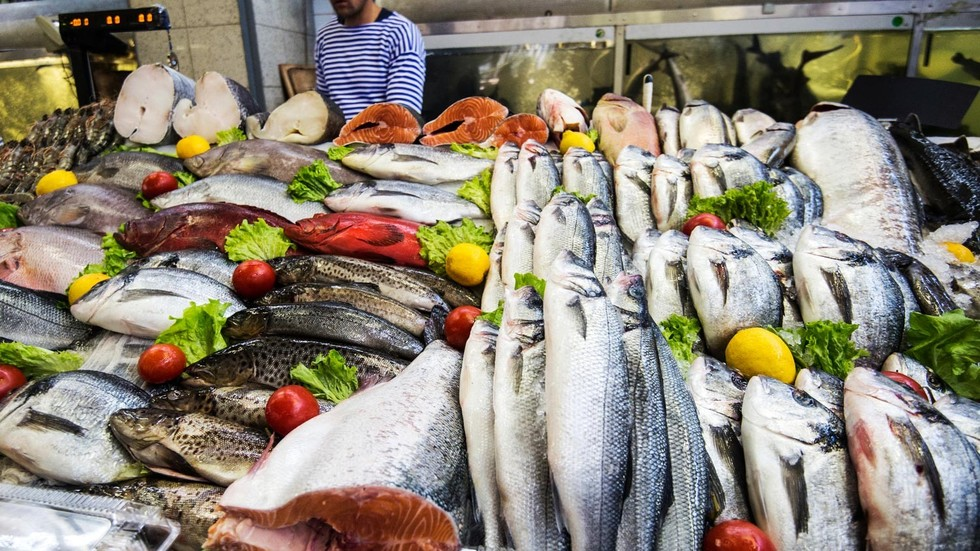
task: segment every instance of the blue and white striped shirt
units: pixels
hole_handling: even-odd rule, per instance
[[[397,102],[420,113],[425,75],[425,51],[421,32],[415,24],[398,13],[384,9],[376,22],[350,27],[343,26],[338,17],[332,19],[318,31],[314,56],[316,68],[316,89],[338,104],[348,121],[370,104],[382,102]]]

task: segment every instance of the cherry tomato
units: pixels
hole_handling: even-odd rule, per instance
[[[187,364],[186,356],[180,348],[172,344],[166,343],[160,343],[149,346],[140,356],[137,365],[140,376],[146,381],[153,384],[160,384],[175,379],[182,374]]]
[[[0,400],[6,397],[9,393],[23,385],[27,382],[26,378],[18,368],[7,364],[0,364]]]
[[[910,377],[898,372],[888,371],[881,371],[882,374],[892,380],[906,387],[914,392],[927,401],[930,401],[926,393],[919,383]]]
[[[717,229],[726,229],[725,221],[716,215],[709,213],[702,213],[689,218],[682,227],[682,232],[689,236],[697,226],[706,226]]]
[[[265,413],[268,425],[276,432],[282,435],[286,435],[301,424],[316,416],[320,413],[318,402],[311,392],[301,385],[287,385],[276,390],[270,397],[266,404]]]
[[[729,520],[720,523],[711,528],[704,538],[703,551],[776,551],[776,547],[762,530],[752,523],[744,520]]]
[[[259,260],[246,260],[237,266],[233,273],[232,282],[237,293],[248,300],[260,297],[272,290],[275,284],[276,277],[275,270],[266,262]]]
[[[480,309],[474,306],[463,305],[453,309],[446,318],[444,330],[448,344],[459,351],[463,351],[467,340],[476,317],[482,314]]]
[[[163,171],[157,171],[146,176],[142,182],[141,191],[144,198],[148,199],[152,199],[164,193],[175,190],[179,187],[178,181],[171,173]]]

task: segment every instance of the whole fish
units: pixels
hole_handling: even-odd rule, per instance
[[[607,205],[597,197],[588,201],[587,207],[594,227],[596,244],[595,257],[593,268],[596,278],[604,285],[622,272],[625,268],[624,260],[626,256],[622,238],[613,213]]]
[[[290,432],[255,469],[228,487],[220,503],[227,515],[212,527],[205,546],[249,544],[249,535],[266,536],[282,542],[281,536],[306,536],[306,541],[326,547],[328,534],[322,534],[308,522],[312,517],[324,522],[344,541],[355,541],[365,548],[382,548],[392,545],[438,549],[458,549],[468,520],[466,508],[469,493],[466,452],[459,403],[460,354],[441,341],[434,342],[395,380],[347,399],[329,412],[318,416]]]
[[[650,316],[657,323],[661,323],[674,314],[689,317],[697,316],[692,300],[687,277],[687,254],[689,238],[678,230],[669,230],[661,235],[649,252],[647,259],[647,276],[645,280],[645,288]]]
[[[484,214],[477,205],[454,194],[436,187],[406,181],[390,180],[375,180],[364,182],[354,183],[331,192],[324,200],[324,204],[333,212],[360,212],[394,217],[423,224],[434,224],[441,220],[455,222],[464,218],[477,219],[483,218]]]
[[[761,180],[770,181],[769,170],[763,163],[741,148],[723,144],[708,144],[699,148],[690,161],[690,169],[694,195],[701,197],[710,197],[722,195],[726,190],[753,184]]]
[[[260,218],[273,227],[283,228],[292,225],[290,221],[264,209],[225,203],[191,203],[166,209],[144,218],[128,222],[122,232],[115,232],[114,237],[121,246],[144,257],[154,253],[188,249],[208,249],[216,247],[223,251],[225,238],[229,232],[244,221],[254,223]]]
[[[120,151],[111,153],[98,157],[84,165],[72,169],[79,183],[96,184],[110,184],[136,192],[141,190],[142,183],[146,176],[154,172],[162,171],[172,173],[182,171],[184,167],[181,161],[174,157],[154,153],[130,151]]]
[[[662,149],[662,154],[675,156],[681,147],[680,142],[679,126],[680,112],[676,107],[664,104],[660,107],[654,115],[655,122],[657,127],[658,136]]]
[[[587,197],[593,195],[600,199],[608,206],[613,207],[615,197],[612,180],[608,179],[597,158],[591,153],[580,147],[572,147],[567,150],[562,159],[561,176],[561,184],[565,191],[582,195]]]
[[[616,161],[614,176],[615,206],[616,220],[624,236],[634,243],[646,229],[654,225],[654,218],[651,208],[651,176],[657,159],[652,154],[634,146],[626,146]]]
[[[777,231],[777,237],[785,243],[793,244],[792,237],[798,234],[804,226],[806,218],[806,204],[804,198],[799,189],[796,185],[786,179],[780,183],[773,185],[772,190],[776,196],[784,200],[789,211],[788,215],[780,227]]]
[[[232,276],[239,263],[229,260],[227,256],[216,248],[209,249],[190,249],[157,253],[133,261],[127,266],[126,270],[135,270],[147,268],[159,268],[163,267],[176,268],[192,271],[210,277],[230,288],[232,287]]]
[[[489,253],[489,268],[483,286],[483,292],[481,296],[481,311],[491,311],[496,310],[498,304],[503,300],[503,296],[505,285],[501,269],[502,265],[502,259],[507,231],[507,223],[497,231]]]
[[[545,364],[545,402],[548,448],[548,459],[562,517],[570,535],[573,550],[614,549],[622,513],[629,454],[628,437],[632,426],[627,389],[626,357],[623,342],[623,325],[618,311],[610,302],[592,271],[590,263],[565,249],[554,261],[544,294]]]
[[[541,211],[540,219],[536,227],[533,249],[533,274],[547,281],[555,261],[562,251],[568,250],[590,265],[594,264],[596,256],[596,242],[594,226],[588,210],[581,200],[568,193],[557,193]]]
[[[367,174],[375,178],[405,181],[431,185],[466,181],[493,167],[494,161],[478,158],[446,149],[414,144],[395,143],[397,144],[375,144],[357,148],[342,158],[341,162],[347,167]]]
[[[498,149],[492,173],[490,184],[490,208],[495,227],[502,228],[509,218],[516,204],[516,176],[519,156],[521,148],[511,142],[506,142]]]
[[[186,372],[188,376],[183,382],[186,386],[195,387],[207,386],[226,387],[241,386],[251,382],[275,389],[293,383],[289,373],[291,369],[301,362],[308,365],[319,355],[326,355],[332,350],[339,352],[348,364],[358,368],[359,388],[363,389],[392,378],[402,370],[407,362],[364,349],[328,342],[285,337],[263,336],[223,348],[188,366]]]
[[[531,200],[540,208],[544,208],[547,204],[556,188],[561,185],[561,174],[559,169],[548,150],[541,144],[533,140],[528,140],[521,147],[515,172],[515,200],[517,205]]]
[[[269,441],[264,432],[200,413],[185,413],[153,408],[119,409],[109,417],[109,428],[130,453],[154,472],[182,479],[207,481],[223,486],[227,486],[248,472],[259,458]]]
[[[794,385],[798,389],[808,394],[840,418],[844,420],[843,399],[843,380],[835,376],[818,369],[803,369],[798,372]]]
[[[793,279],[792,252],[783,244],[767,235],[756,227],[741,220],[735,219],[730,222],[728,231],[733,235],[752,247],[768,264],[776,276],[781,286],[783,299],[783,327],[797,326],[802,324],[802,320],[797,302],[796,290]]]
[[[687,374],[687,385],[697,409],[706,451],[719,482],[713,489],[714,499],[718,501],[719,512],[715,518],[715,523],[733,519],[752,519],[749,508],[745,464],[741,437],[742,403],[748,380],[722,362],[701,354],[692,363]]]
[[[774,168],[780,167],[791,152],[796,142],[796,127],[789,123],[775,123],[756,135],[749,141],[741,144],[742,148],[760,161]]]
[[[741,428],[750,501],[756,522],[779,549],[856,549],[863,545],[865,532],[858,497],[858,486],[854,470],[849,461],[843,420],[806,393],[766,376],[754,376],[749,382],[744,395]]]
[[[539,94],[536,106],[536,112],[546,123],[551,132],[551,138],[556,143],[560,143],[562,135],[566,130],[581,132],[589,131],[589,118],[587,113],[578,102],[562,92],[551,88],[547,88]]]
[[[655,227],[647,227],[633,243],[631,260],[634,268],[641,276],[645,284],[648,274],[648,259],[652,250],[661,234]]]
[[[110,185],[78,184],[56,190],[40,196],[21,206],[17,213],[18,218],[26,225],[49,225],[74,227],[102,234],[116,231],[121,223],[148,216],[151,212],[143,207],[132,191]]]
[[[220,174],[243,174],[269,177],[287,183],[292,181],[300,169],[319,161],[324,164],[333,180],[344,185],[367,179],[365,174],[350,169],[328,158],[326,153],[311,147],[272,140],[248,139],[212,148],[207,151],[184,160],[184,167],[201,179]]]
[[[148,268],[140,270],[125,272],[97,285],[71,306],[71,312],[78,320],[113,331],[139,337],[155,338],[163,331],[171,326],[174,318],[180,318],[191,303],[203,305],[212,299],[228,304],[225,315],[229,316],[246,307],[231,290],[215,280],[195,272],[174,268]]]
[[[307,250],[322,254],[335,254],[379,262],[390,263],[426,268],[427,264],[419,253],[421,248],[416,235],[420,226],[418,223],[396,218],[357,212],[344,213],[317,214],[309,218],[301,220],[294,226],[285,227],[285,233],[288,238]]]
[[[593,127],[598,131],[599,139],[598,148],[610,163],[615,163],[625,146],[633,145],[656,155],[661,154],[656,125],[652,114],[629,98],[611,93],[606,93],[599,100],[593,110],[592,119]]]
[[[735,137],[730,135],[723,113],[716,107],[706,101],[697,99],[687,102],[680,114],[678,123],[680,147],[698,150],[707,144],[722,145],[733,145]]]
[[[382,318],[342,303],[334,302],[311,302],[251,307],[229,316],[222,331],[225,338],[241,341],[265,335],[285,335],[344,343],[376,350],[385,354],[413,360],[422,350],[422,343],[413,336]]]
[[[274,390],[265,386],[253,383],[247,383],[243,386],[188,388],[174,388],[153,397],[149,407],[185,413],[198,413],[213,416],[223,420],[260,430],[269,430],[265,411],[266,405]],[[334,403],[321,399],[317,399],[321,413],[332,409]]]
[[[888,270],[869,246],[846,235],[818,226],[806,226],[801,234],[793,259],[794,276],[802,318],[806,323],[820,320],[841,321],[858,325],[851,338],[858,347],[868,350],[870,357],[857,359],[858,365],[881,366],[887,356],[899,347],[904,329],[905,312],[901,291],[890,275]]]
[[[12,284],[0,281],[0,337],[13,341],[50,350],[61,350],[70,348],[89,337],[93,331],[92,327],[78,321],[61,305],[66,301],[65,296],[39,292]]]
[[[732,121],[735,129],[738,144],[744,144],[750,142],[758,133],[762,132],[767,128],[778,122],[770,116],[762,112],[752,108],[747,108],[736,111],[732,117]]]
[[[533,201],[528,200],[518,204],[509,219],[501,259],[501,275],[505,288],[515,289],[514,273],[533,273],[533,256],[536,227],[540,220],[541,210]]]
[[[783,166],[781,171],[791,183],[797,186],[804,200],[804,225],[818,222],[821,218],[823,214],[823,196],[820,187],[807,176],[794,168],[787,166]]]
[[[722,357],[729,341],[740,329],[770,325],[780,326],[782,318],[782,288],[774,273],[764,259],[750,246],[726,231],[699,226],[692,232],[687,250],[687,279],[692,301],[702,325],[708,349],[717,357]]]
[[[808,115],[797,124],[797,144],[793,151],[791,164],[811,178],[822,189],[824,201],[823,224],[876,247],[888,248],[909,254],[918,252],[921,233],[920,206],[899,149],[890,135],[876,119],[861,111],[842,104],[823,102],[813,107]]]
[[[952,393],[936,401],[934,407],[958,428],[980,454],[980,403]]]
[[[221,174],[198,180],[186,186],[158,195],[150,201],[156,207],[165,209],[180,205],[195,203],[228,203],[265,209],[293,222],[327,212],[322,204],[314,201],[297,203],[290,198],[286,191],[286,184],[275,179],[263,176],[235,174]]]
[[[967,439],[947,418],[909,389],[870,369],[856,367],[846,379],[844,387],[844,408],[850,456],[857,474],[860,501],[868,520],[867,543],[875,549],[971,549],[980,538],[980,456]]]
[[[63,294],[86,265],[103,262],[100,236],[87,230],[54,226],[25,226],[0,232],[0,280],[9,283],[35,290]]]
[[[933,371],[921,363],[907,355],[896,352],[889,355],[882,364],[881,371],[887,371],[896,372],[909,377],[916,381],[923,389],[927,396],[929,402],[934,403],[947,396],[955,394]]]
[[[670,230],[680,230],[687,218],[688,206],[691,198],[694,193],[690,167],[685,163],[674,157],[665,154],[657,157],[651,173],[651,192],[650,199],[652,215],[656,222],[657,229],[663,232]]]
[[[84,362],[78,369],[103,372],[119,377],[145,390],[149,390],[153,387],[139,374],[138,365],[139,356],[152,344],[154,340],[103,330],[79,349],[79,353],[83,354],[85,358]]]
[[[456,283],[448,278],[440,276],[429,270],[393,265],[393,269],[404,277],[413,279],[433,289],[452,307],[464,305],[476,305],[480,302],[473,291]]]
[[[3,402],[0,412],[0,452],[31,472],[46,479],[72,484],[102,484],[141,476],[142,468],[113,437],[108,428],[110,414],[121,408],[146,406],[150,397],[136,386],[118,377],[102,373],[78,370],[61,373],[35,381]]]

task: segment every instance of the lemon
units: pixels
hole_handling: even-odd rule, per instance
[[[210,144],[206,139],[199,135],[190,135],[179,140],[176,146],[176,151],[177,155],[180,159],[184,159],[198,155],[207,151],[210,149]]]
[[[766,375],[791,385],[796,377],[795,363],[791,351],[784,341],[777,335],[761,327],[753,327],[738,331],[728,344],[725,351],[725,358],[729,367],[736,370],[747,378],[757,375]]]
[[[68,289],[67,295],[69,304],[73,304],[90,290],[99,282],[109,279],[109,276],[104,273],[89,273],[81,276],[72,282]]]
[[[78,180],[73,172],[61,169],[57,169],[45,175],[38,180],[35,191],[35,195],[42,195],[66,187],[77,184]]]
[[[567,130],[563,132],[559,147],[562,154],[564,154],[572,147],[579,147],[584,149],[591,153],[595,150],[595,145],[591,139],[584,133],[576,131]]]
[[[446,257],[446,273],[454,281],[465,286],[474,286],[480,284],[484,279],[489,269],[490,263],[488,253],[481,247],[472,243],[460,243],[450,249]]]
[[[943,242],[943,244],[948,251],[960,262],[965,263],[972,263],[976,260],[975,256],[970,249],[960,243],[950,242]]]

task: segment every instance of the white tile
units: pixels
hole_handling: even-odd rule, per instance
[[[286,31],[270,27],[256,25],[257,50],[264,86],[272,86],[281,82],[278,69],[278,64],[301,64],[305,62],[307,46],[306,42],[307,38],[305,33]]]
[[[209,0],[205,1],[195,0],[186,0],[185,5],[186,24],[188,28],[211,27],[221,25],[238,24],[240,20],[237,0]]]

